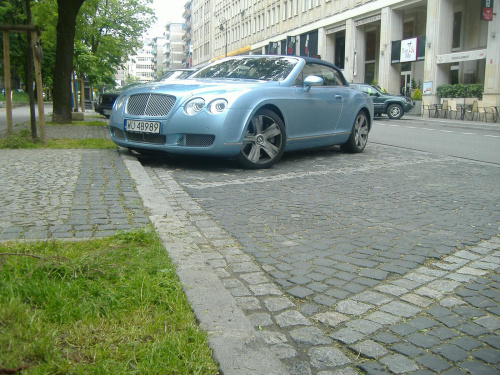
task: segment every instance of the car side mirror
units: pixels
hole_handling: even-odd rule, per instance
[[[324,83],[324,79],[318,76],[310,75],[312,76],[307,76],[304,80],[304,88],[307,93],[310,90],[311,86],[322,86]]]

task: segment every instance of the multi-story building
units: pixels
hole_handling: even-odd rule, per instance
[[[145,38],[143,41],[143,47],[137,51],[136,55],[130,58],[127,64],[128,69],[127,70],[129,78],[134,77],[140,82],[148,82],[153,80],[155,75],[153,59],[152,38]]]
[[[183,17],[185,21],[183,27],[184,33],[183,37],[184,45],[184,56],[182,61],[183,67],[188,68],[192,67],[192,62],[191,39],[191,15],[192,15],[191,11],[191,7],[192,1],[188,0],[184,6],[185,10],[184,9]]]
[[[151,42],[152,56],[153,67],[154,73],[154,77],[157,78],[163,74],[163,72],[167,70],[165,55],[165,51],[167,40],[165,37],[154,37]]]
[[[167,69],[176,69],[186,67],[183,65],[183,61],[185,58],[185,32],[183,29],[185,23],[175,23],[171,22],[166,25],[166,31],[164,35],[166,39],[165,52],[165,60]]]
[[[437,86],[448,83],[480,83],[484,85],[483,102],[489,105],[500,105],[500,4],[491,0],[191,0],[190,8],[192,63],[195,67],[226,55],[249,54],[283,54],[316,56],[336,64],[342,71],[349,82],[374,82],[391,92],[407,92],[412,80],[420,85],[424,95],[424,104],[438,103]]]

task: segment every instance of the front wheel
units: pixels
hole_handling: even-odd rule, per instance
[[[246,168],[253,169],[269,168],[280,159],[284,152],[286,142],[285,129],[284,125],[280,117],[273,112],[267,109],[260,109],[252,118],[244,136],[242,148],[237,158],[240,163]]]
[[[351,134],[348,140],[345,144],[341,145],[341,149],[346,152],[353,153],[359,153],[363,151],[366,145],[368,139],[369,127],[369,122],[367,118],[365,113],[362,111],[357,114],[357,115],[352,128]]]
[[[387,110],[387,114],[389,118],[394,119],[399,119],[403,116],[404,112],[403,108],[398,104],[390,104]]]

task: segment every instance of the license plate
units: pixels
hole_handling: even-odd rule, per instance
[[[160,122],[152,121],[126,120],[125,125],[125,130],[128,131],[146,133],[154,133],[159,134],[160,132]]]

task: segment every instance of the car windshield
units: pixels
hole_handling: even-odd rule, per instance
[[[243,58],[225,59],[218,63],[210,65],[202,69],[190,77],[197,78],[211,78],[222,79],[226,78],[277,81],[285,79],[299,61],[295,58],[283,57],[261,57]]]

